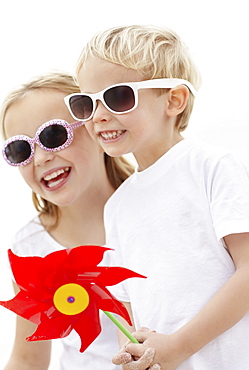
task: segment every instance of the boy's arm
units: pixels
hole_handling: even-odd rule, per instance
[[[51,341],[27,342],[25,338],[29,336],[36,330],[37,326],[29,321],[17,315],[16,322],[16,333],[14,345],[12,353],[10,358],[4,370],[43,370],[47,370],[50,362],[51,348]],[[19,292],[17,285],[13,282],[15,293]]]
[[[142,357],[146,348],[151,347],[156,349],[155,357],[153,363],[159,363],[163,369],[172,370],[178,366],[185,360],[198,351],[214,339],[229,329],[241,320],[249,312],[249,233],[227,235],[224,239],[227,247],[236,267],[236,272],[226,283],[210,300],[200,312],[188,323],[174,333],[169,335],[153,333],[154,332],[136,332],[134,335],[141,344],[129,344],[125,350],[134,356]],[[133,370],[144,370],[145,368],[137,366],[133,361]]]

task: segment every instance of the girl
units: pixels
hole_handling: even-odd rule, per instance
[[[0,120],[4,140],[12,138],[5,143],[4,157],[10,165],[18,166],[21,174],[32,190],[33,202],[38,215],[26,225],[16,234],[11,248],[14,253],[21,256],[44,256],[54,251],[80,245],[104,245],[105,237],[103,222],[103,207],[108,199],[118,187],[133,171],[132,165],[123,158],[112,158],[105,154],[98,144],[94,143],[82,124],[69,125],[74,122],[65,105],[63,99],[68,94],[80,91],[71,75],[65,73],[53,73],[36,78],[8,95],[3,105]],[[101,316],[102,333],[82,355],[79,351],[80,345],[78,336],[74,331],[67,337],[62,340],[64,349],[61,356],[60,369],[110,370],[118,367],[111,364],[111,358],[118,346],[115,325],[107,318]],[[24,339],[35,331],[36,325],[17,316],[16,333],[13,351],[5,370],[37,369],[42,370],[48,369],[51,351],[51,342],[47,341],[29,343]],[[57,151],[45,150],[36,141],[34,145],[34,152],[30,151],[30,146],[26,140],[22,141],[21,150],[15,152],[18,143],[13,137],[17,135],[26,135],[33,139],[37,131],[42,125],[39,137],[42,142],[42,134],[48,134],[51,140],[52,127],[64,134],[65,128],[73,134],[72,143],[69,134],[65,143],[57,143],[52,140],[52,147],[59,146]],[[110,262],[107,254],[101,264],[106,265]],[[19,289],[14,282],[16,294]]]

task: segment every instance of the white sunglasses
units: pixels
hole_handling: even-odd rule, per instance
[[[99,99],[109,111],[116,114],[122,114],[130,112],[138,106],[138,89],[155,88],[164,88],[169,89],[174,88],[180,85],[184,85],[187,86],[191,93],[196,97],[196,91],[192,84],[188,81],[183,79],[169,78],[155,79],[137,82],[121,83],[113,85],[95,94],[78,93],[70,94],[64,98],[65,103],[74,119],[81,121],[86,121],[92,118],[96,109],[96,103]]]

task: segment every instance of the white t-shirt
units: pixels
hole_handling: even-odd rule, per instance
[[[118,350],[117,328],[104,313],[100,310],[100,318],[102,330],[100,334],[90,346],[82,353],[79,352],[80,346],[80,337],[74,330],[65,338],[61,339],[63,344],[63,350],[60,363],[60,370],[108,370],[121,369],[121,367],[113,365],[111,361],[112,357]],[[14,238],[11,249],[14,253],[20,256],[39,256],[43,257],[52,252],[64,249],[64,247],[54,240],[48,232],[43,227],[38,217],[37,217],[19,231]],[[106,266],[110,265],[110,257],[106,251],[100,265]]]
[[[249,232],[249,173],[243,165],[224,149],[211,147],[187,138],[177,144],[150,167],[141,172],[137,172],[125,181],[107,202],[105,209],[106,245],[115,249],[115,264],[126,267],[146,276],[148,279],[132,278],[112,288],[117,299],[131,302],[136,328],[146,326],[160,333],[172,333],[190,321],[235,272],[235,266],[224,244],[223,237],[233,233]],[[249,370],[249,314],[225,333],[214,340],[193,356],[180,365],[177,370]]]

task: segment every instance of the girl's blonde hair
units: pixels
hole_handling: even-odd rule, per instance
[[[5,99],[2,106],[0,114],[0,123],[2,136],[6,141],[7,137],[4,123],[7,110],[13,104],[25,98],[29,94],[40,89],[48,89],[62,92],[69,94],[80,91],[79,87],[72,76],[65,72],[53,72],[41,76],[37,76],[27,83],[22,85],[18,88],[11,92],[9,94]],[[134,167],[124,157],[113,158],[104,153],[104,159],[108,178],[110,183],[115,190],[120,186],[122,182],[134,172]],[[53,227],[57,226],[59,219],[59,210],[58,206],[50,202],[34,192],[32,192],[32,199],[35,207],[40,215],[51,215],[55,220]]]
[[[102,32],[97,33],[87,44],[84,48],[78,61],[76,72],[77,75],[83,64],[89,57],[98,58],[135,70],[139,73],[144,80],[148,79],[167,78],[179,78],[187,80],[198,90],[200,83],[200,76],[198,71],[191,58],[188,50],[177,34],[168,29],[150,26],[141,26],[135,25],[124,27],[115,27]],[[179,131],[183,131],[187,126],[193,108],[194,96],[190,94],[187,106],[182,114],[178,116],[177,126]]]

